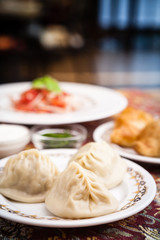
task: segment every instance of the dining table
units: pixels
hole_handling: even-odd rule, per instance
[[[95,225],[91,226],[59,228],[25,224],[17,221],[12,221],[6,218],[0,218],[0,239],[7,240],[7,239],[20,240],[62,240],[66,239],[71,240],[131,240],[156,240],[160,239],[160,162],[156,163],[141,161],[140,162],[137,156],[137,160],[129,159],[139,165],[149,172],[149,173],[153,178],[156,184],[156,193],[153,199],[150,204],[140,211],[130,216],[120,220]],[[128,105],[138,108],[150,113],[156,117],[160,117],[160,90],[155,89],[120,88],[122,89],[114,89],[124,95],[128,100]],[[96,128],[102,124],[113,120],[115,116],[111,116],[109,117],[92,121],[80,122],[80,124],[87,128],[88,134],[86,142],[90,142],[94,141],[93,137],[93,133]],[[31,142],[25,146],[25,149],[35,148],[32,142]],[[4,211],[2,206],[0,202],[0,211]],[[28,126],[29,128],[32,126]]]

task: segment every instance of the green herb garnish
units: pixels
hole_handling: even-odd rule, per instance
[[[72,135],[70,133],[66,132],[64,133],[46,133],[41,136],[44,136],[54,138],[65,138],[72,137]]]
[[[45,77],[38,78],[34,80],[33,79],[32,85],[34,88],[39,89],[45,88],[46,89],[50,91],[57,92],[55,93],[60,93],[61,91],[61,89],[59,85],[58,81],[53,78],[49,76],[43,76]]]
[[[43,140],[42,141],[45,146],[45,148],[68,148],[75,147],[76,141],[74,140],[70,140],[70,141],[66,139],[65,141],[65,138],[73,137],[73,135],[68,132],[63,132],[65,133],[48,133],[42,134],[42,136],[47,137],[51,138],[50,139],[49,141]],[[56,140],[53,140],[53,138],[57,138],[57,142]]]

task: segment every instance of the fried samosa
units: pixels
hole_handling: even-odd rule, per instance
[[[152,115],[141,110],[133,108],[134,107],[128,107],[120,113],[115,120],[115,125],[110,137],[111,141],[112,142],[124,147],[132,147],[137,138],[141,131],[145,128],[147,124],[153,121],[153,119]]]
[[[134,149],[140,154],[145,156],[154,157],[160,157],[160,119],[158,120],[156,120],[150,123],[143,129],[139,135],[137,140],[134,145]]]

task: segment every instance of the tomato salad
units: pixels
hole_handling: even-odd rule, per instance
[[[60,113],[74,111],[78,108],[77,102],[75,97],[71,94],[61,90],[61,89],[58,82],[54,79],[49,76],[46,76],[41,78],[35,79],[32,83],[32,87],[21,94],[19,99],[17,101],[13,101],[14,108],[17,110],[28,112],[43,113]]]

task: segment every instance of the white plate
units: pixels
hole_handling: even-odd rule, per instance
[[[105,141],[111,145],[112,145],[113,148],[117,150],[117,151],[120,155],[129,159],[135,160],[141,162],[145,162],[149,163],[160,164],[160,158],[150,157],[139,155],[134,149],[130,148],[128,148],[122,147],[116,144],[112,143],[111,143],[110,139],[110,135],[113,129],[114,123],[113,121],[105,123],[104,123],[97,127],[93,133],[93,137],[94,141],[98,142]]]
[[[113,222],[122,219],[126,218],[137,213],[143,209],[150,204],[154,197],[156,193],[156,186],[155,182],[150,174],[143,168],[135,163],[125,159],[128,166],[128,170],[122,183],[118,186],[110,190],[119,201],[120,202],[118,211],[114,213],[103,216],[93,218],[76,220],[58,218],[52,215],[45,207],[45,203],[29,204],[21,203],[10,200],[0,195],[0,216],[13,221],[31,225],[46,227],[70,227],[79,227],[90,226]],[[53,150],[43,150],[42,152],[51,156],[52,159],[61,172],[66,166],[70,158],[77,150],[73,149],[57,149]],[[7,158],[0,161],[0,166],[2,169],[7,160]]]
[[[38,113],[40,114],[34,113],[29,113],[17,111],[12,108],[11,97],[16,96],[23,92],[31,87],[31,83],[22,82],[24,83],[21,83],[4,84],[0,86],[0,94],[1,98],[0,105],[0,122],[8,122],[26,124],[33,124],[37,125],[41,124],[65,124],[70,123],[85,122],[93,120],[96,120],[111,116],[123,110],[127,106],[127,101],[125,97],[119,93],[114,90],[99,86],[86,84],[76,83],[69,83],[60,82],[61,88],[66,91],[74,94],[79,97],[82,104],[82,108],[74,112],[59,114],[53,113],[44,113],[46,114]]]

